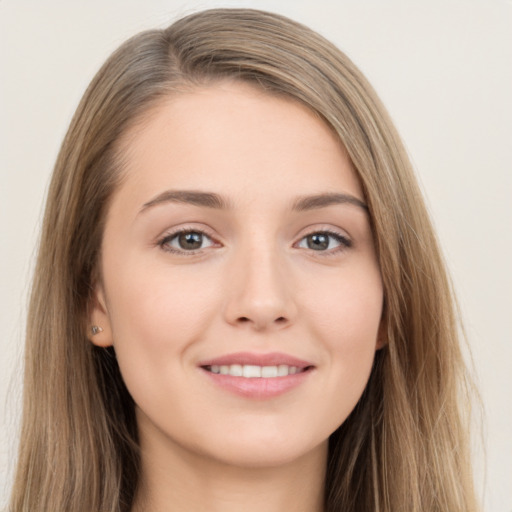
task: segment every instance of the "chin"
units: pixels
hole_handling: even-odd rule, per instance
[[[236,434],[227,436],[221,441],[215,443],[209,454],[211,458],[230,466],[249,469],[278,467],[294,463],[303,458],[318,454],[327,454],[328,436],[314,439],[301,436],[299,431],[291,433],[286,431],[266,432],[256,432],[249,430],[242,433],[245,435]]]

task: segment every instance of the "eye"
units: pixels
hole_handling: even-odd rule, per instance
[[[310,233],[299,241],[298,247],[301,248],[310,249],[319,252],[336,252],[351,247],[352,243],[348,238],[338,233],[329,231],[320,231],[318,232]]]
[[[158,243],[165,250],[175,253],[184,253],[186,252],[193,253],[214,245],[213,241],[204,231],[197,230],[184,229],[167,235]]]

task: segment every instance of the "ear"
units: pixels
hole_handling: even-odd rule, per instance
[[[89,306],[87,333],[88,338],[94,345],[105,348],[113,345],[113,341],[111,325],[103,288],[100,284],[96,284],[94,293],[91,298]]]
[[[388,343],[388,328],[387,315],[383,313],[381,320],[378,330],[376,343],[375,350],[379,350],[385,347]]]

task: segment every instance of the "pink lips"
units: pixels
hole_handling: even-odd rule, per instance
[[[295,388],[309,378],[314,367],[310,362],[282,353],[257,354],[245,352],[239,352],[199,362],[199,366],[206,376],[222,389],[243,397],[262,400],[278,396]],[[299,373],[283,376],[266,378],[262,377],[249,378],[209,372],[211,366],[228,366],[235,365],[276,366],[285,365],[291,367],[299,368]]]
[[[274,366],[283,365],[294,366],[303,369],[307,367],[313,366],[312,363],[305,361],[283,353],[274,353],[258,354],[246,352],[239,352],[199,362],[199,366],[228,365],[238,364],[243,365]]]

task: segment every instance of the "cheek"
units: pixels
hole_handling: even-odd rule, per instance
[[[348,416],[360,398],[366,386],[372,367],[376,349],[382,312],[383,293],[380,275],[374,267],[367,267],[365,271],[352,274],[336,281],[338,286],[323,287],[323,293],[318,293],[308,301],[310,328],[323,345],[327,365],[329,370],[326,374],[324,399],[325,405],[332,407],[334,423],[332,427],[337,428]]]
[[[197,280],[190,279],[190,273],[181,269],[162,268],[156,265],[137,267],[132,260],[108,274],[109,280],[105,285],[107,295],[110,299],[108,306],[112,329],[114,346],[123,375],[129,388],[131,382],[137,382],[147,374],[153,379],[157,379],[162,375],[167,375],[182,364],[188,347],[203,336],[218,308],[218,286],[198,286]]]
[[[183,370],[189,366],[191,352],[197,341],[203,339],[217,309],[217,291],[219,287],[202,286],[199,290],[196,281],[191,280],[186,271],[175,269],[171,272],[166,268],[145,268],[139,272],[134,271],[134,267],[129,264],[124,267],[132,271],[112,273],[106,291],[112,299],[109,305],[115,351],[122,376],[128,390],[139,408],[151,417],[166,425],[174,425],[173,430],[179,423],[173,411],[184,411]],[[184,413],[177,416],[183,419]]]
[[[383,300],[383,292],[380,274],[375,266],[366,266],[357,271],[346,275],[342,273],[338,276],[328,276],[318,285],[316,293],[311,294],[311,290],[304,290],[303,297],[307,298],[304,302],[309,312],[307,316],[310,320],[313,328],[318,331],[318,336],[324,339],[332,350],[355,350],[356,353],[369,346],[374,350],[382,314]]]
[[[200,282],[189,269],[171,268],[161,264],[147,265],[128,262],[109,274],[111,278],[106,288],[108,296],[114,299],[108,306],[115,333],[126,332],[125,326],[129,326],[133,337],[145,337],[152,335],[146,342],[156,341],[160,338],[169,341],[169,337],[189,334],[201,327],[201,323],[209,317],[214,305],[218,299],[217,287],[206,275]]]

